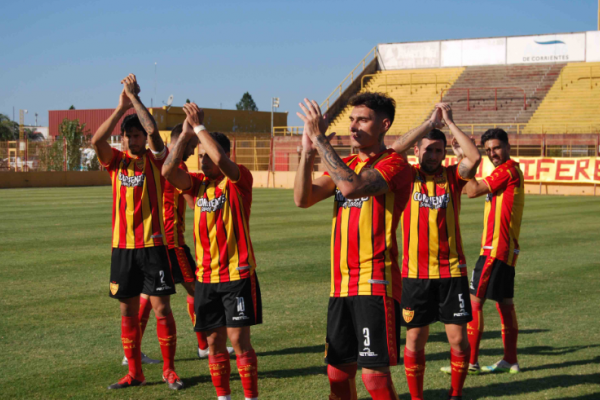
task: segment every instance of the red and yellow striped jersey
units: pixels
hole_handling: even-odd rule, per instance
[[[112,148],[113,158],[108,165],[103,165],[111,176],[113,195],[113,211],[112,215],[113,229],[112,248],[134,249],[164,245],[166,244],[163,216],[163,190],[165,181],[161,174],[161,169],[169,150],[157,157],[148,149],[142,157],[134,158],[128,154]]]
[[[408,199],[411,180],[410,166],[396,153],[390,149],[364,160],[360,160],[357,154],[342,159],[358,175],[364,168],[373,168],[379,171],[388,184],[389,192],[376,196],[370,196],[357,199],[346,199],[336,187],[333,214],[331,248],[331,297],[342,297],[362,295],[386,295],[400,301],[402,287],[400,270],[398,264],[398,254],[396,231],[401,213]]]
[[[482,236],[482,248],[480,254],[498,259],[510,265],[515,267],[519,252],[519,245],[518,240],[520,232],[525,195],[524,190],[524,178],[518,163],[510,159],[497,167],[491,175],[482,180],[488,185],[491,192],[486,198],[484,217],[484,228]]]
[[[184,236],[185,228],[185,219],[186,203],[182,193],[167,181],[165,181],[163,200],[164,212],[164,222],[167,244],[169,248],[180,247],[186,244]],[[179,168],[180,168],[188,173],[188,168],[184,162],[181,162]]]
[[[194,236],[197,265],[197,280],[203,283],[217,283],[234,281],[250,277],[256,268],[256,264],[250,237],[249,222],[252,197],[252,188],[253,178],[251,172],[245,167],[239,164],[240,178],[236,183],[225,177],[210,181],[203,173],[191,173],[192,187],[183,193],[190,194],[194,199],[195,204],[194,215]]]
[[[412,166],[412,185],[411,196],[402,216],[403,254],[402,277],[425,279],[434,279],[466,276],[467,272],[465,257],[463,251],[459,224],[460,202],[461,191],[468,181],[459,176],[457,164],[449,167],[441,167],[435,174],[427,174],[417,166]]]

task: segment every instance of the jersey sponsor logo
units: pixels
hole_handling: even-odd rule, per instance
[[[335,196],[335,200],[338,205],[338,209],[339,207],[348,208],[362,208],[363,203],[369,200],[369,197],[364,197],[356,199],[348,199],[343,195],[339,189],[336,189]]]
[[[130,176],[125,175],[121,172],[118,177],[118,178],[121,182],[122,185],[128,187],[143,187],[145,178],[145,174]]]
[[[407,309],[403,309],[402,314],[403,318],[405,321],[405,322],[409,323],[413,320],[415,311],[413,310]]]
[[[450,198],[448,193],[438,196],[433,196],[431,197],[423,193],[419,192],[415,192],[413,195],[413,200],[419,202],[419,206],[422,208],[439,209],[447,209]]]
[[[201,212],[215,212],[220,209],[222,209],[227,200],[226,196],[223,194],[217,198],[210,200],[204,198],[198,198],[196,202],[196,206],[201,208]]]
[[[117,294],[119,288],[119,284],[115,282],[110,282],[110,290],[112,294],[112,295],[116,295],[116,292]]]
[[[367,346],[370,346],[371,342],[370,337],[370,332],[369,328],[363,328],[362,332],[364,337],[365,338],[363,343],[365,347],[364,347],[362,351],[359,352],[359,355],[363,357],[376,357],[377,355],[376,353],[372,352],[370,348]]]

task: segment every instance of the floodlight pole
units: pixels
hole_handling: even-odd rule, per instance
[[[279,98],[272,97],[271,108],[271,137],[275,136],[274,135],[274,108],[279,108]]]

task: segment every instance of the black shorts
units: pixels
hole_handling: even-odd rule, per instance
[[[257,325],[262,323],[262,304],[260,288],[256,273],[247,278],[231,282],[217,283],[202,283],[196,280],[194,305],[196,317],[195,331],[199,332],[218,328],[223,326],[230,327],[241,327]]]
[[[332,365],[337,365],[357,362],[359,366],[369,368],[376,368],[396,365],[400,356],[400,310],[399,303],[393,299],[388,297],[371,295],[361,295],[346,297],[330,297],[328,307],[325,363]]]
[[[469,293],[469,284],[466,276],[452,278],[428,279],[403,278],[401,303],[402,311],[402,325],[408,327],[422,327],[440,321],[445,324],[454,324],[461,325],[472,321],[472,311]]]
[[[126,249],[112,248],[110,281],[109,290],[109,296],[115,298],[128,298],[138,296],[142,293],[151,296],[161,296],[175,294],[175,289],[169,259],[166,246],[157,246],[138,249]]]
[[[194,282],[196,279],[195,272],[196,274],[196,264],[188,246],[184,244],[183,246],[171,248],[168,249],[169,257],[171,264],[172,273],[175,284],[180,284],[184,282]]]
[[[487,256],[480,256],[472,273],[470,288],[470,293],[479,298],[485,298],[501,302],[505,299],[514,297],[514,288],[515,268],[498,259]]]

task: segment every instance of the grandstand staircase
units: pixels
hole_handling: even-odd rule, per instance
[[[443,92],[443,101],[451,104],[455,122],[467,133],[479,135],[489,128],[500,127],[504,129],[509,133],[520,133],[554,84],[559,76],[562,69],[566,64],[543,64],[531,65],[467,67],[451,88]]]

